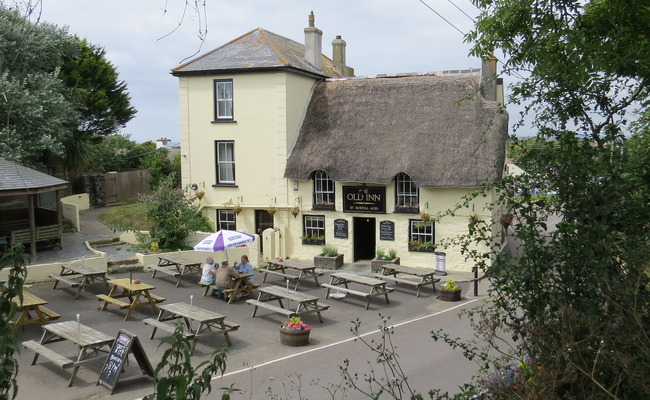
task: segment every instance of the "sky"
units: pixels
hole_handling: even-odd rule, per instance
[[[190,58],[216,48],[258,27],[304,44],[304,29],[308,24],[308,15],[312,10],[315,15],[315,26],[323,31],[323,53],[331,58],[331,41],[339,34],[347,44],[347,65],[354,67],[356,76],[369,76],[388,73],[431,72],[455,69],[480,68],[480,59],[468,55],[470,49],[459,30],[466,34],[474,24],[467,15],[474,17],[479,13],[469,0],[426,0],[427,4],[450,22],[445,21],[418,0],[273,0],[208,0],[204,15],[198,15],[192,11],[183,12],[185,0],[41,0],[40,20],[60,27],[68,26],[69,32],[105,48],[108,58],[117,69],[120,79],[126,81],[133,106],[139,111],[121,132],[140,142],[166,137],[177,143],[179,138],[178,81],[170,73],[171,69]],[[207,36],[203,44],[196,33],[207,26]]]

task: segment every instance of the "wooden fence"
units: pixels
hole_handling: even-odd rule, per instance
[[[115,172],[110,172],[105,174],[105,194],[107,203],[113,203],[134,197],[138,194],[147,194],[151,192],[148,182],[150,175],[148,171],[144,170],[133,170],[135,171]]]

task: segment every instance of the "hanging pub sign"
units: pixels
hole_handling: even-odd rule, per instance
[[[348,237],[348,221],[344,219],[335,219],[334,222],[334,237],[336,238],[347,239]]]
[[[385,187],[379,187],[375,186],[371,187],[367,186],[343,186],[343,212],[368,213],[385,213]]]

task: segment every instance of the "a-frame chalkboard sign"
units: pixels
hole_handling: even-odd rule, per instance
[[[112,395],[129,353],[133,353],[143,374],[153,377],[154,371],[137,336],[130,333],[124,330],[120,330],[117,337],[112,346],[109,354],[99,376],[98,383],[103,385],[110,389]]]

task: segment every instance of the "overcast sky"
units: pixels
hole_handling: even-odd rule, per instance
[[[480,68],[480,59],[467,56],[470,46],[464,42],[461,33],[417,0],[286,0],[280,1],[255,0],[243,1],[207,0],[207,37],[200,50],[200,54],[218,47],[258,27],[303,43],[308,14],[313,10],[316,20],[316,27],[323,31],[323,53],[331,58],[331,41],[339,34],[347,43],[347,64],[354,68],[356,76],[411,72],[433,72],[452,69]],[[110,60],[117,68],[121,79],[126,81],[137,115],[121,132],[139,142],[166,137],[178,142],[179,131],[177,78],[170,75],[170,70],[199,50],[201,43],[197,36],[199,21],[194,13],[190,13],[177,31],[171,33],[182,17],[184,0],[43,0],[41,20],[60,26],[67,26],[70,32],[104,47]],[[463,12],[475,17],[479,12],[468,0],[425,0],[429,5],[465,34],[474,24]]]

